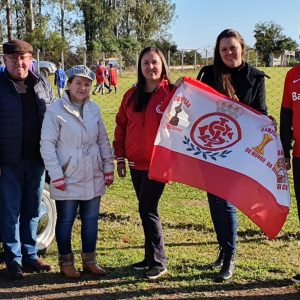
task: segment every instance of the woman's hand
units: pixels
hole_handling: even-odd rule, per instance
[[[121,177],[126,177],[126,166],[125,162],[118,162],[117,164],[117,168],[118,176]]]
[[[176,87],[179,87],[183,81],[183,77],[179,77],[174,84]]]
[[[66,185],[65,180],[63,177],[52,181],[52,183],[53,187],[59,190],[64,191],[66,189]]]
[[[113,184],[114,180],[114,173],[112,172],[110,173],[104,173],[104,177],[105,185],[107,186],[111,186],[109,185]]]
[[[274,127],[277,132],[278,124],[276,120],[273,116],[269,115],[268,117],[272,120],[272,124]]]
[[[285,164],[286,170],[290,170],[291,168],[290,158],[285,158]]]

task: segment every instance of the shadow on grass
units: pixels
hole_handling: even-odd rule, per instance
[[[265,234],[261,231],[257,230],[247,229],[248,230],[238,231],[238,236],[241,240],[243,242],[253,242],[265,241],[269,239],[264,235]],[[289,241],[294,239],[296,240],[300,240],[300,232],[286,232],[276,237],[276,240]]]
[[[210,244],[218,246],[216,241],[209,241],[207,242],[190,242],[172,243],[165,243],[166,247],[190,247],[208,245]],[[109,247],[111,248],[103,247],[99,247],[99,249],[100,251],[105,250],[105,251],[112,250],[121,249],[125,250],[136,249],[144,249],[144,245],[129,246],[129,244],[127,247],[127,244],[125,244],[119,247]],[[78,251],[74,251],[76,254],[76,252],[80,253],[79,249]]]
[[[239,284],[233,281],[224,283],[213,284],[208,284],[203,280],[212,279],[213,275],[211,272],[202,272],[201,275],[184,275],[176,276],[168,275],[158,280],[149,282],[143,278],[141,273],[137,275],[126,267],[113,269],[105,278],[98,278],[85,275],[80,280],[70,280],[63,277],[59,273],[26,274],[25,279],[17,281],[8,281],[4,270],[0,270],[0,299],[13,299],[22,298],[45,299],[49,298],[54,299],[130,299],[142,297],[154,297],[155,299],[172,297],[172,299],[205,299],[209,298],[224,299],[299,299],[300,291],[296,286],[292,286],[289,279],[258,281],[249,283]],[[278,288],[285,289],[284,293],[276,292]],[[180,284],[182,281],[191,283],[190,285]],[[272,292],[272,288],[276,288],[275,292]],[[264,290],[264,294],[260,293]]]
[[[163,228],[169,229],[184,230],[194,230],[199,232],[208,233],[214,233],[213,226],[209,227],[203,224],[195,223],[179,223],[175,224],[163,222]],[[256,242],[268,240],[268,239],[261,230],[257,229],[245,229],[247,230],[238,231],[238,235],[240,239],[244,242],[251,242],[255,241]],[[121,223],[123,224],[130,221],[133,222],[130,218],[130,216],[124,215],[120,215],[113,213],[103,213],[99,214],[99,219],[108,221]],[[288,241],[294,239],[300,240],[300,232],[286,232],[275,238],[278,240]],[[133,223],[139,223],[139,220]]]
[[[117,222],[122,223],[122,224],[130,221],[130,216],[125,215],[118,215],[114,213],[100,213],[99,215],[99,219],[108,221],[113,222]]]
[[[208,227],[203,224],[187,223],[178,223],[174,224],[168,223],[163,223],[163,228],[173,229],[180,230],[193,230],[205,233],[210,233],[214,232],[213,228],[212,227]]]
[[[190,223],[177,223],[175,224],[163,222],[163,228],[173,229],[182,230],[195,230],[201,232],[214,232],[214,230],[210,227],[205,226],[204,224]],[[139,221],[135,221],[131,220],[130,216],[124,215],[120,215],[113,213],[101,213],[100,215],[99,213],[99,217],[102,221],[117,222],[123,224],[130,221],[134,224],[141,224],[141,222]]]

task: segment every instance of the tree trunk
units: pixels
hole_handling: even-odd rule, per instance
[[[25,24],[26,29],[26,33],[28,33],[33,32],[35,25],[34,18],[33,5],[32,0],[23,0],[24,6],[25,6],[25,10],[26,26]]]
[[[21,35],[22,29],[20,17],[19,9],[18,5],[17,0],[15,0],[15,12],[16,28],[16,35],[18,39],[21,39]]]
[[[0,43],[2,46],[3,42],[3,27],[1,23],[0,24]]]
[[[6,13],[7,27],[8,39],[10,42],[13,38],[13,34],[12,19],[12,12],[10,0],[5,0],[6,6]]]
[[[64,39],[65,33],[64,19],[65,7],[65,0],[61,0],[61,35]]]

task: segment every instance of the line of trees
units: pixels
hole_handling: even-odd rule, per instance
[[[281,50],[297,51],[297,42],[293,40],[289,37],[286,37],[283,33],[283,28],[279,25],[273,22],[260,22],[255,25],[254,34],[256,41],[254,46],[255,50],[260,54],[260,58],[265,65],[269,65],[269,54],[275,50]]]
[[[32,43],[35,49],[39,49],[44,53],[51,53],[53,57],[60,57],[60,53],[79,53],[85,51],[92,53],[93,57],[121,55],[125,61],[135,61],[135,55],[142,48],[151,44],[160,48],[166,53],[170,51],[173,58],[173,63],[181,63],[181,58],[176,45],[171,39],[168,28],[175,18],[175,4],[170,0],[1,0],[0,5],[0,43],[14,38],[25,39]],[[259,53],[260,59],[264,64],[268,66],[269,54],[275,50],[297,50],[297,43],[283,34],[283,28],[273,22],[260,22],[255,24],[254,35],[256,42],[253,49]],[[185,54],[186,63],[192,64],[194,60],[194,50]],[[201,60],[201,55],[197,53],[197,59]]]
[[[4,39],[23,38],[31,42],[35,49],[39,49],[44,52],[52,52],[59,56],[61,51],[70,51],[75,44],[77,52],[83,50],[99,55],[103,53],[107,56],[122,54],[124,56],[133,55],[145,46],[151,44],[172,48],[176,47],[171,41],[171,37],[167,30],[169,24],[175,19],[175,4],[168,0],[55,0],[5,0],[0,2],[0,42],[2,43]],[[7,24],[6,28],[1,24]]]

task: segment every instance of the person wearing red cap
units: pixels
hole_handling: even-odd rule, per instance
[[[36,242],[40,207],[45,176],[44,164],[40,154],[40,136],[42,123],[47,103],[54,101],[54,94],[50,83],[45,79],[31,72],[33,46],[25,41],[16,39],[3,44],[4,60],[6,67],[4,72],[0,73],[0,195],[0,230],[4,249],[7,274],[10,279],[23,279],[24,272],[31,272],[50,271],[51,266],[42,261],[37,255]]]

